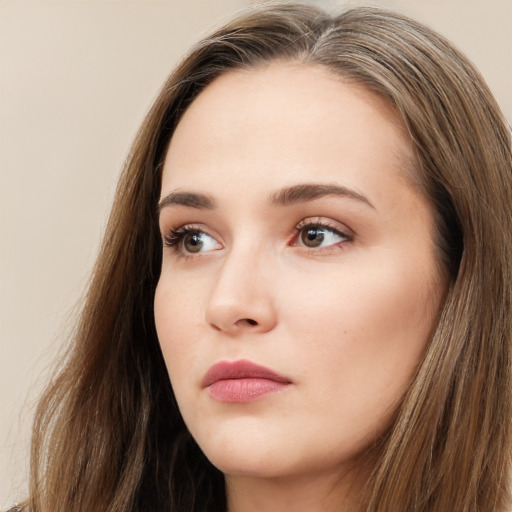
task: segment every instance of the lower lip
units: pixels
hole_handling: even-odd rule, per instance
[[[281,391],[290,385],[288,383],[278,382],[270,379],[262,378],[241,378],[239,379],[232,379],[220,380],[210,385],[208,389],[211,397],[217,401],[229,403],[246,403],[261,399],[267,396]]]

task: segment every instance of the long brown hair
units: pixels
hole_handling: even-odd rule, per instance
[[[510,471],[511,361],[512,148],[510,132],[493,97],[475,68],[446,40],[424,26],[401,15],[374,8],[355,8],[333,17],[312,6],[267,4],[248,11],[198,44],[167,80],[137,135],[120,180],[107,230],[69,350],[59,371],[40,402],[34,425],[29,509],[33,512],[124,510],[219,512],[226,508],[223,475],[209,463],[185,428],[176,404],[160,350],[153,319],[153,296],[159,275],[162,244],[156,218],[161,168],[166,148],[183,111],[214,78],[230,70],[258,66],[278,60],[321,66],[382,96],[400,112],[418,154],[413,179],[435,207],[438,257],[441,268],[450,276],[450,285],[435,334],[386,436],[377,443],[380,449],[360,503],[361,512],[502,512],[509,506],[508,479]]]

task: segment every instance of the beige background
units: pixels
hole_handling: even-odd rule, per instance
[[[194,41],[249,0],[210,0],[128,1],[120,0],[0,1],[0,508],[26,494],[25,480],[28,452],[28,434],[34,403],[47,374],[47,368],[61,345],[72,308],[83,290],[104,227],[117,176],[139,122],[169,70]],[[377,4],[392,6],[431,25],[452,39],[479,67],[500,102],[508,119],[512,121],[512,0],[468,0],[410,1],[388,0]],[[315,1],[330,8],[357,2]]]

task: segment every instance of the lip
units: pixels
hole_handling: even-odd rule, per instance
[[[283,390],[293,383],[288,377],[279,374],[268,368],[258,365],[247,360],[240,360],[235,362],[223,361],[217,363],[210,368],[201,381],[202,388],[207,388],[211,397],[217,401],[231,403],[245,403],[260,399]]]

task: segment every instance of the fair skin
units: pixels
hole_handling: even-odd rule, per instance
[[[407,180],[407,164],[413,161],[412,144],[398,115],[385,102],[360,86],[349,84],[319,67],[275,62],[260,69],[230,72],[219,77],[197,97],[180,121],[169,146],[162,175],[160,227],[164,241],[162,270],[155,297],[155,316],[158,335],[178,404],[189,430],[212,463],[225,473],[229,512],[347,510],[358,490],[353,471],[362,452],[386,430],[432,334],[444,288],[434,260],[431,205]],[[231,376],[212,386],[204,378],[214,364],[248,361],[278,373],[279,381],[260,375]]]

